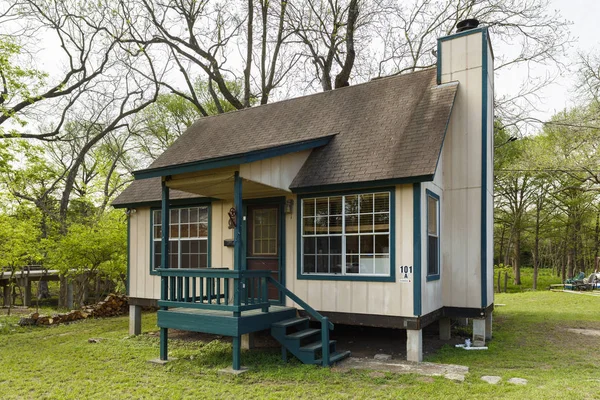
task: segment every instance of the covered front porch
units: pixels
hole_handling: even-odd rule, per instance
[[[169,247],[171,229],[160,229],[160,263],[154,271],[160,278],[160,295],[158,317],[160,332],[160,360],[168,361],[168,328],[231,336],[233,340],[232,370],[241,370],[241,335],[271,329],[273,335],[282,345],[282,357],[286,359],[288,351],[307,363],[328,365],[349,354],[336,352],[334,342],[329,340],[329,333],[333,326],[330,322],[285,287],[285,242],[284,237],[286,208],[293,208],[293,200],[290,192],[281,187],[286,183],[270,178],[262,166],[240,166],[162,176],[162,195],[160,215],[161,227],[172,227],[170,190],[185,191],[232,205],[227,212],[226,226],[211,238],[233,255],[233,265],[218,265],[214,263],[208,268],[179,268],[170,266]],[[298,318],[296,308],[285,306],[287,297],[301,307],[321,325],[321,329],[310,329],[307,318]],[[259,227],[247,218],[249,208],[260,211],[258,215],[270,224]],[[277,210],[271,215],[264,211]]]

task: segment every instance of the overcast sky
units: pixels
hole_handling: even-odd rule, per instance
[[[551,0],[552,8],[559,10],[565,19],[573,23],[570,27],[572,34],[577,40],[575,44],[565,56],[567,59],[576,60],[578,51],[585,53],[590,53],[595,50],[596,52],[600,51],[600,29],[599,25],[600,9],[600,0]],[[575,89],[577,68],[573,66],[551,86],[542,92],[542,103],[538,107],[541,111],[534,116],[542,120],[547,120],[555,113],[573,105],[573,89]],[[526,66],[522,65],[518,69],[497,77],[496,94],[503,94],[507,92],[517,90],[519,82],[523,81],[527,76]],[[547,67],[539,66],[532,73],[536,75],[542,75],[547,72],[552,74],[557,71]],[[495,48],[495,52],[503,50],[500,48]]]
[[[565,61],[578,59],[576,54],[580,51],[584,53],[600,52],[600,32],[598,19],[600,15],[600,0],[550,0],[552,9],[558,9],[563,17],[572,22],[570,29],[572,34],[577,40],[565,56]],[[569,71],[565,71],[563,75],[557,79],[555,83],[541,92],[541,103],[537,105],[539,111],[532,115],[541,120],[546,120],[559,111],[573,106],[575,79],[577,71],[576,66],[572,66]],[[527,79],[528,71],[526,65],[522,65],[509,71],[504,71],[496,76],[496,94],[500,95],[516,92],[523,81]],[[60,70],[58,63],[54,55],[55,38],[46,38],[42,41],[44,50],[41,55],[42,64],[40,68],[50,71]],[[543,76],[547,74],[553,75],[557,73],[557,69],[547,66],[537,66],[529,72],[534,76]],[[496,56],[503,51],[510,51],[510,49],[503,49],[501,43],[495,42],[492,34],[492,42]]]

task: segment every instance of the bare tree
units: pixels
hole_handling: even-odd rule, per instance
[[[437,38],[452,33],[457,23],[466,18],[477,18],[482,25],[490,27],[494,43],[503,43],[511,51],[495,53],[495,69],[498,73],[520,65],[552,65],[563,71],[565,66],[561,58],[573,41],[568,29],[569,23],[556,11],[552,11],[548,0],[417,0],[409,5],[398,5],[393,13],[388,13],[385,25],[376,31],[383,43],[381,50],[375,59],[378,63],[376,70],[378,76],[409,72],[433,66],[436,62]],[[496,111],[507,126],[527,120],[531,111],[536,109],[540,103],[538,93],[557,77],[556,75],[529,76],[518,92],[496,98]]]
[[[383,14],[385,7],[383,2],[377,1],[355,0],[342,1],[326,0],[311,0],[290,6],[291,10],[289,14],[288,21],[301,45],[300,53],[306,63],[311,64],[314,71],[312,75],[317,80],[324,91],[349,85],[350,77],[352,73],[358,52],[364,49],[366,52],[369,44],[367,27]]]
[[[62,192],[58,210],[58,218],[65,232],[68,205],[78,177],[90,151],[112,133],[121,130],[125,131],[135,115],[156,100],[161,72],[157,72],[147,52],[137,46],[124,43],[118,34],[127,31],[127,21],[111,12],[111,8],[102,4],[61,2],[38,0],[20,0],[15,7],[23,17],[23,21],[32,37],[43,35],[53,35],[60,44],[66,72],[57,82],[46,84],[50,77],[40,76],[39,90],[34,93],[19,91],[5,94],[0,124],[11,122],[23,116],[32,121],[39,120],[44,122],[35,125],[36,132],[4,132],[4,138],[20,138],[51,140],[76,140],[77,145],[71,149],[75,151],[64,166],[64,175],[58,178]],[[10,89],[11,85],[5,85],[4,90]]]
[[[158,2],[147,0],[121,2],[122,13],[132,22],[127,29],[128,36],[122,39],[124,43],[134,43],[147,49],[155,57],[154,61],[175,65],[181,85],[177,85],[172,76],[159,82],[161,86],[193,103],[204,116],[211,114],[197,92],[197,81],[206,82],[218,113],[226,111],[220,97],[236,109],[249,108],[257,98],[263,104],[267,103],[271,94],[281,83],[297,61],[299,57],[286,53],[289,34],[284,23],[288,5],[288,1],[274,2],[263,0],[249,0],[242,6],[224,2],[191,1],[187,2]],[[241,87],[241,94],[237,89]]]

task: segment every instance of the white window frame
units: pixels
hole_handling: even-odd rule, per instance
[[[393,197],[390,190],[381,190],[379,191],[339,194],[332,194],[310,197],[304,197],[300,199],[299,231],[300,239],[298,252],[300,252],[300,269],[302,277],[349,277],[361,279],[366,278],[392,278],[394,266],[392,262],[393,258],[392,228],[394,225],[392,222],[393,214],[392,210],[394,206],[392,203]],[[346,236],[361,236],[360,225],[359,221],[357,233],[346,233],[346,215],[357,215],[360,221],[360,215],[370,215],[373,217],[373,230],[370,232],[362,232],[362,235],[377,236],[379,235],[388,237],[388,253],[375,253],[375,243],[373,243],[373,253],[364,253],[373,256],[374,261],[378,255],[380,256],[387,255],[388,265],[388,272],[383,274],[356,272],[358,273],[347,272]],[[304,269],[304,241],[305,237],[325,237],[329,238],[334,236],[341,237],[341,251],[342,269],[340,273],[324,272],[310,272],[306,273]],[[342,206],[341,215],[342,219],[341,234],[332,234],[328,232],[325,236],[316,234],[316,199],[328,198],[328,211],[327,218],[330,218],[329,210],[330,198],[342,197]],[[388,196],[388,210],[385,212],[377,212],[373,209],[370,213],[360,213],[360,195],[372,195],[374,196],[380,194],[384,194]],[[304,216],[304,206],[306,200],[315,200],[315,211],[314,234],[304,234],[304,220],[313,216]],[[388,228],[387,232],[375,232],[375,214],[388,214]],[[358,196],[359,197],[357,214],[346,214],[346,197]],[[355,255],[360,259],[361,254],[359,249],[359,253]],[[315,271],[317,269],[315,259]],[[315,258],[319,255],[316,253]],[[330,227],[328,222],[327,226]]]
[[[441,205],[440,196],[433,192],[427,189],[426,192],[426,202],[425,206],[426,210],[426,250],[427,260],[425,265],[426,267],[426,273],[427,281],[440,279],[441,263],[440,257],[441,253],[441,226],[440,221],[441,211]],[[429,245],[429,237],[437,237],[437,254],[436,273],[430,273],[429,268],[429,256],[430,252]],[[430,235],[429,230],[429,220],[430,216],[429,209],[429,199],[434,199],[436,206],[436,229],[437,235]]]
[[[179,214],[177,225],[178,234],[176,239],[169,234],[169,242],[177,242],[177,266],[169,265],[169,268],[182,269],[190,269],[181,267],[181,258],[182,254],[181,249],[181,242],[186,241],[193,241],[197,240],[206,241],[206,253],[200,252],[198,254],[199,256],[206,255],[207,260],[206,267],[210,267],[210,242],[209,238],[210,234],[210,205],[187,205],[169,208],[169,212],[177,210]],[[189,237],[181,238],[181,210],[188,210],[188,216],[192,209],[198,209],[199,216],[202,209],[206,211],[207,236],[202,236]],[[162,227],[162,217],[157,224],[155,221],[155,213],[163,211],[160,209],[152,209],[151,212],[151,261],[151,271],[155,271],[157,267],[155,264],[155,253],[154,249],[157,242],[161,242],[161,237],[157,238],[155,236],[155,227]],[[169,215],[169,230],[174,224],[172,221],[171,215]],[[169,258],[172,253],[169,251]],[[199,221],[198,224],[203,223]]]

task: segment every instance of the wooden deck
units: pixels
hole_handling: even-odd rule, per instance
[[[294,318],[297,311],[295,308],[280,306],[270,306],[268,313],[258,309],[243,311],[239,317],[234,317],[230,311],[222,310],[199,309],[189,308],[173,308],[158,311],[158,326],[162,328],[169,328],[229,336],[237,336],[248,333],[269,329],[273,323],[287,319]]]

